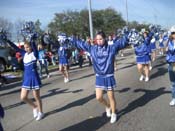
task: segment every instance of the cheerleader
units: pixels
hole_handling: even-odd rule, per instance
[[[171,106],[175,106],[175,29],[173,26],[171,29],[171,33],[166,49],[166,54],[167,52],[166,58],[168,65],[169,78],[171,83],[172,101],[171,99],[171,102],[168,104]]]
[[[69,82],[68,66],[68,53],[67,40],[69,39],[67,39],[65,34],[62,34],[58,36],[58,40],[60,44],[60,47],[58,49],[59,65],[59,69],[61,73],[62,73],[64,77],[64,81],[65,83]]]
[[[108,45],[113,45],[114,42],[111,34],[110,36],[109,34],[108,39]]]
[[[151,40],[150,45],[151,46],[152,58],[151,56],[153,63],[155,61],[156,57],[156,39],[153,37]]]
[[[97,44],[96,45],[92,45],[88,44],[87,43],[80,40],[73,39],[72,42],[76,47],[84,50],[87,51],[91,54],[93,63],[94,70],[96,75],[96,99],[102,104],[106,107],[106,113],[107,117],[111,117],[110,123],[111,122],[112,123],[116,122],[117,118],[116,109],[116,102],[114,94],[114,89],[116,86],[116,82],[114,76],[114,65],[115,57],[116,53],[127,45],[127,39],[125,35],[123,38],[119,39],[112,44],[114,45],[108,45],[105,34],[103,31],[101,31],[96,34],[96,40]],[[103,94],[104,90],[106,90],[108,96],[109,102],[109,104],[107,100],[103,98]]]
[[[153,36],[150,42],[150,54],[151,60],[150,61],[149,70],[152,70],[152,62],[154,62],[156,58],[156,41],[154,37]]]
[[[159,36],[159,53],[160,55],[164,55],[164,46],[163,35],[161,33]]]
[[[113,45],[114,44],[114,40],[115,40],[119,39],[117,37],[115,38],[111,35],[109,35],[108,38],[108,45]],[[114,64],[114,68],[116,72],[117,70],[117,62],[115,60]]]
[[[16,51],[20,52],[23,57],[24,68],[23,81],[21,91],[21,100],[25,102],[30,105],[33,109],[33,116],[37,121],[42,119],[44,116],[42,106],[42,101],[40,97],[40,93],[41,81],[39,75],[37,71],[37,64],[36,66],[38,55],[38,51],[34,41],[33,43],[33,41],[29,43],[30,42],[25,42],[24,45],[24,50],[19,48],[13,43],[11,41],[7,40],[7,41]],[[36,101],[36,103],[29,99],[28,96],[30,90],[34,91],[33,92],[33,95]]]
[[[135,44],[134,46],[136,57],[137,67],[138,71],[140,74],[141,75],[139,79],[141,81],[145,80],[145,82],[148,82],[149,80],[149,71],[150,55],[150,38],[152,37],[150,32],[149,36],[148,33],[149,32],[144,31],[143,36],[140,36],[144,38],[140,41],[142,43],[140,44]]]

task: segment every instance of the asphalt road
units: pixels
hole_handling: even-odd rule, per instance
[[[43,101],[43,106],[45,117],[40,121],[33,120],[32,109],[28,105],[20,101],[20,82],[15,83],[2,88],[0,91],[0,101],[5,110],[5,117],[2,122],[5,131],[96,131],[94,130],[103,131],[175,131],[175,108],[168,105],[171,99],[170,85],[167,70],[167,65],[164,57],[157,57],[157,60],[153,64],[153,69],[150,76],[150,81],[146,83],[144,82],[140,82],[135,62],[135,57],[131,51],[125,52],[125,57],[117,57],[117,70],[115,74],[118,86],[115,90],[115,96],[117,101],[118,117],[118,121],[114,124],[110,124],[109,119],[105,115],[105,109],[95,100],[95,76],[92,67],[86,66],[82,68],[75,67],[70,70],[70,75],[71,81],[65,85],[62,75],[57,71],[51,72],[51,78],[42,80],[43,86],[41,90],[41,97]],[[32,93],[30,93],[30,97],[32,98]]]

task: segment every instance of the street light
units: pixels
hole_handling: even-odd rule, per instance
[[[89,22],[90,32],[90,36],[92,40],[93,38],[93,29],[92,16],[91,11],[92,13],[91,6],[91,0],[88,0],[89,12]]]

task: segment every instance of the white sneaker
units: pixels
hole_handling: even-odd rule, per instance
[[[66,78],[64,78],[64,83],[66,83]]]
[[[34,108],[33,111],[33,117],[36,118],[38,114],[37,108]]]
[[[68,83],[69,81],[68,77],[67,79],[66,77],[64,80],[65,83]]]
[[[43,76],[42,75],[38,76],[40,77],[41,80]]]
[[[145,77],[145,82],[148,82],[149,81],[149,77]]]
[[[111,109],[107,107],[106,108],[106,115],[107,117],[111,117]]]
[[[152,60],[154,63],[155,59],[155,58],[153,58]]]
[[[141,81],[143,81],[144,77],[142,74],[139,79]]]
[[[117,119],[117,115],[114,113],[111,114],[111,118],[110,122],[111,124],[115,123]]]
[[[44,114],[40,112],[39,111],[36,119],[37,121],[41,120],[44,116]]]
[[[152,66],[149,66],[149,70],[151,71],[152,70]]]
[[[47,75],[47,78],[50,78],[50,75]]]
[[[168,104],[171,106],[175,106],[175,99],[172,99],[170,103]]]

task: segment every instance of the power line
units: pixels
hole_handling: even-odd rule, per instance
[[[134,10],[139,8],[138,6],[136,6],[132,3],[129,2],[129,4],[132,8],[133,7],[131,12],[129,13],[133,13]],[[137,14],[137,16],[138,16],[143,19],[147,22],[148,20],[148,18],[144,17],[142,16],[144,15],[139,15],[138,14],[138,11],[134,13]],[[156,15],[153,15],[154,20],[155,18],[155,23],[157,23],[157,17],[156,13],[154,13],[154,11],[152,11],[152,14],[155,14]],[[146,6],[142,6],[142,7],[139,7],[142,8],[142,11],[143,9],[147,10],[149,9],[144,7]],[[147,7],[148,7],[148,6],[147,5]],[[149,18],[149,19],[150,19],[151,18]],[[146,21],[146,19],[147,19],[147,20]]]
[[[150,1],[143,0],[146,1],[144,2],[148,4],[147,5],[153,9],[153,15],[156,25],[158,21],[157,20],[157,16],[158,18],[157,14],[161,14],[159,12],[155,7],[154,5],[153,7],[154,3],[149,3]]]

